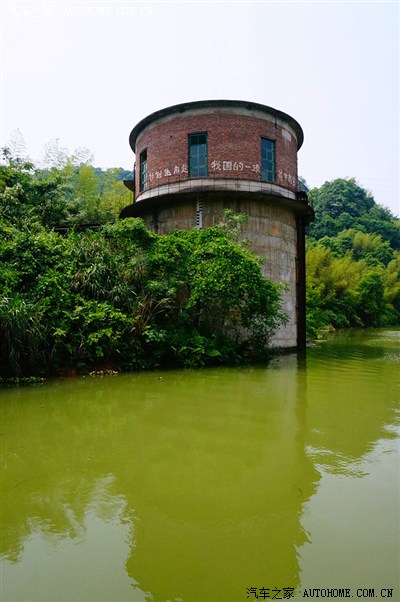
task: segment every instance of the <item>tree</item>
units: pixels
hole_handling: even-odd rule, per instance
[[[13,156],[8,148],[2,149],[3,163],[0,167],[0,202],[3,220],[10,224],[29,227],[30,224],[37,222],[45,225],[52,226],[61,222],[67,217],[67,205],[66,198],[72,188],[67,177],[57,170],[46,172],[36,169],[32,162]]]
[[[328,215],[333,218],[338,218],[341,214],[346,213],[353,217],[358,217],[363,213],[370,210],[376,203],[369,192],[359,186],[354,178],[349,179],[336,179],[330,182],[326,182],[318,189],[312,189],[310,192],[310,199],[314,208],[316,213]]]
[[[387,313],[386,302],[384,296],[384,287],[381,276],[378,272],[369,272],[362,277],[357,288],[358,296],[358,311],[365,326],[381,326],[387,324]]]
[[[261,356],[267,354],[269,337],[286,318],[281,311],[279,287],[263,278],[259,260],[235,241],[231,233],[218,226],[205,230],[178,231],[166,237],[150,233],[142,220],[130,218],[94,231],[74,232],[61,236],[34,221],[29,228],[2,223],[0,230],[0,376],[30,376],[74,370],[86,371],[110,365],[118,369],[139,369],[173,365],[184,366],[213,365],[238,361],[253,355]]]
[[[358,185],[353,177],[352,179],[337,179],[330,182],[326,182],[319,188],[312,189],[309,193],[309,199],[315,210],[315,221],[308,227],[307,232],[310,237],[320,239],[326,236],[331,237],[336,236],[343,230],[353,229],[369,234],[379,234],[395,249],[400,249],[400,221],[387,209],[378,205],[370,193]]]
[[[0,203],[3,219],[20,226],[38,222],[47,227],[114,223],[118,218],[121,209],[131,201],[130,193],[123,183],[123,178],[129,177],[130,173],[120,168],[104,170],[94,167],[87,162],[91,159],[88,149],[76,149],[73,155],[68,155],[57,139],[47,145],[44,156],[43,167],[39,168],[25,158],[17,156],[8,148],[2,149],[3,163],[0,167]]]

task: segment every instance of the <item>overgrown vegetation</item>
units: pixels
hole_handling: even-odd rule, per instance
[[[285,319],[280,308],[279,287],[262,277],[259,261],[247,248],[235,241],[234,230],[226,225],[205,230],[177,231],[168,236],[153,235],[139,219],[129,219],[106,225],[96,231],[77,232],[72,229],[64,236],[55,233],[43,204],[57,216],[63,211],[62,201],[66,184],[64,177],[49,172],[42,180],[32,165],[7,156],[8,164],[1,168],[0,201],[3,209],[0,227],[0,283],[2,294],[0,304],[0,375],[4,377],[39,375],[107,370],[130,370],[174,366],[186,367],[237,363],[247,357],[264,357],[268,352],[268,338]]]
[[[400,323],[400,221],[388,210],[376,204],[372,196],[352,179],[337,179],[309,192],[309,197],[315,211],[315,221],[308,227],[307,254],[307,328],[309,340],[318,337],[326,329],[354,326],[382,326]]]
[[[43,165],[40,169],[8,149],[3,149],[3,163],[0,167],[0,378],[24,378],[52,374],[94,371],[103,374],[113,371],[176,366],[190,367],[231,363],[268,355],[268,339],[285,319],[281,311],[278,286],[262,278],[258,259],[236,238],[237,227],[245,216],[226,215],[224,224],[202,231],[177,231],[166,237],[150,233],[140,220],[132,219],[116,222],[119,210],[132,200],[121,180],[132,176],[122,169],[102,170],[91,167],[89,153],[83,148],[70,157],[55,143],[47,147]],[[372,197],[353,180],[337,179],[309,192],[316,215],[315,222],[309,226],[307,248],[307,327],[309,340],[317,338],[325,329],[353,326],[380,326],[400,323],[400,222],[388,210],[377,205]],[[98,230],[81,232],[78,227],[87,223],[100,225]],[[54,226],[69,226],[65,237],[54,231]]]
[[[28,223],[39,223],[50,228],[57,226],[77,226],[83,224],[103,224],[115,222],[122,208],[131,202],[131,194],[122,181],[133,178],[131,172],[118,168],[103,170],[89,165],[92,158],[87,149],[78,149],[71,156],[55,142],[46,147],[41,169],[34,165],[29,159],[13,154],[9,148],[2,149],[2,163],[0,173],[1,207],[3,218],[8,222],[20,228]]]

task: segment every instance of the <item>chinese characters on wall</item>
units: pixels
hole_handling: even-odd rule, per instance
[[[288,173],[284,172],[281,169],[277,171],[277,180],[279,184],[287,185],[288,184],[292,186],[297,186],[297,178],[294,176]]]
[[[188,174],[188,168],[186,163],[181,166],[176,165],[172,170],[168,168],[164,168],[159,170],[155,170],[154,172],[150,172],[148,176],[149,181],[151,182],[155,179],[159,179],[172,176],[170,175],[175,175]]]
[[[250,171],[252,175],[256,175],[260,174],[260,163],[248,163],[240,161],[213,160],[210,164],[210,169],[212,173],[235,172],[238,174],[246,170],[248,172]],[[167,167],[157,170],[148,173],[148,179],[151,184],[156,180],[162,180],[174,176],[188,176],[188,165],[186,164],[172,166],[171,168]],[[279,169],[276,173],[276,183],[283,185],[297,186],[297,178],[291,174]]]
[[[250,170],[255,173],[260,173],[260,164],[253,164],[249,165],[242,162],[222,161],[218,161],[214,160],[211,164],[211,170],[215,172],[216,171],[242,171],[245,169]]]

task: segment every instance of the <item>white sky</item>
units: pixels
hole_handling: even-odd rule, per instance
[[[87,146],[94,154],[95,166],[132,168],[134,157],[127,141],[133,125],[151,112],[181,102],[209,99],[231,99],[255,101],[286,112],[298,120],[304,130],[305,140],[299,155],[299,172],[312,188],[337,177],[355,177],[360,184],[372,192],[376,201],[400,215],[399,170],[399,2],[379,2],[227,1],[81,1],[2,1],[2,92],[1,145],[7,144],[14,129],[21,130],[31,159],[40,161],[45,143],[57,138],[71,153],[76,147]]]

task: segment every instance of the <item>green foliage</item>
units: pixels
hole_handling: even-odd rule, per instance
[[[346,214],[356,218],[373,207],[375,202],[371,195],[366,191],[358,186],[354,178],[350,179],[337,179],[330,182],[327,182],[318,189],[312,189],[310,192],[310,199],[316,212],[327,215],[335,219]]]
[[[168,236],[157,236],[149,231],[141,220],[128,219],[113,224],[121,208],[131,200],[121,180],[131,175],[123,170],[102,170],[91,167],[87,149],[79,149],[70,157],[56,140],[46,148],[43,169],[38,169],[26,159],[15,157],[6,148],[3,153],[4,163],[0,167],[0,201],[3,210],[0,225],[0,281],[3,293],[1,309],[2,355],[1,375],[5,377],[99,369],[109,366],[121,369],[136,369],[175,365],[183,366],[212,365],[237,362],[240,358],[267,355],[270,336],[286,318],[281,311],[279,286],[263,279],[258,259],[248,251],[245,242],[238,243],[238,230],[247,217],[226,211],[220,226],[203,231],[177,231]],[[54,225],[78,226],[85,223],[106,224],[98,230],[81,232],[70,228],[66,236],[53,233]]]
[[[168,236],[160,236],[150,233],[140,219],[128,219],[95,231],[72,232],[67,236],[61,236],[36,223],[29,228],[3,224],[0,230],[0,281],[4,292],[0,302],[1,378],[110,369],[126,370],[174,366],[188,367],[232,363],[254,354],[267,353],[269,337],[284,319],[280,309],[279,288],[262,277],[258,259],[232,239],[231,235],[219,227],[203,231],[177,231]]]
[[[309,193],[309,199],[315,211],[315,221],[308,227],[307,232],[309,236],[318,240],[326,236],[335,237],[344,230],[353,229],[364,233],[381,236],[383,240],[387,241],[393,249],[400,250],[400,220],[393,215],[389,210],[376,204],[374,199],[369,192],[359,186],[354,178],[350,179],[336,179],[330,182],[326,182],[319,188],[312,189]]]
[[[400,315],[400,252],[395,252],[394,258],[387,266],[381,277],[384,285],[385,297],[390,307],[392,307],[394,311],[394,315]]]
[[[372,326],[380,326],[385,325],[388,321],[388,317],[386,313],[386,302],[384,296],[384,287],[381,276],[378,272],[367,272],[361,279],[357,287],[358,298],[357,299],[359,313],[364,324],[368,324]]]
[[[42,363],[42,351],[45,334],[43,324],[43,309],[39,302],[34,302],[16,292],[3,296],[0,300],[0,338],[1,342],[0,353],[1,371],[4,376],[18,376],[29,373]]]
[[[387,266],[389,262],[393,260],[395,255],[394,249],[390,246],[389,242],[382,239],[381,235],[377,234],[369,234],[353,229],[343,230],[336,236],[334,237],[323,236],[318,242],[323,247],[331,250],[336,257],[342,257],[348,254],[355,262],[363,258],[369,266],[374,266],[381,265]]]
[[[205,230],[177,231],[168,236],[152,235],[141,220],[127,219],[116,223],[120,209],[132,200],[122,181],[132,176],[123,169],[102,170],[91,166],[91,157],[86,149],[77,149],[71,157],[54,141],[46,150],[43,169],[38,169],[28,160],[3,148],[3,163],[0,167],[0,284],[2,295],[0,302],[0,376],[22,378],[28,375],[67,372],[76,370],[139,369],[163,366],[202,366],[236,362],[246,357],[265,357],[270,337],[286,319],[281,310],[279,287],[262,277],[259,262],[237,235],[247,216],[226,211],[219,226]],[[309,192],[317,217],[309,229],[307,252],[307,328],[309,338],[316,338],[323,329],[353,326],[378,326],[400,322],[400,222],[388,210],[378,206],[370,194],[358,186],[354,179],[337,179]],[[79,225],[104,224],[96,231],[78,232]],[[52,231],[55,225],[69,226],[69,233],[62,237]]]
[[[390,211],[376,204],[372,196],[358,185],[354,179],[338,179],[326,183],[318,189],[311,190],[309,196],[315,210],[315,222],[308,227],[307,256],[307,332],[310,339],[316,338],[326,329],[353,326],[380,326],[400,323],[400,264],[399,260],[400,238],[400,221],[393,216]]]
[[[397,259],[393,259],[386,268],[383,262],[376,261],[371,265],[369,252],[364,257],[354,260],[351,249],[342,256],[335,256],[334,251],[322,244],[308,245],[307,256],[307,307],[308,333],[310,338],[315,338],[319,331],[330,327],[341,328],[351,326],[381,326],[391,323],[398,323],[400,318],[398,307],[400,287],[400,266]]]
[[[221,227],[217,227],[204,230],[178,231],[168,236],[158,237],[151,251],[149,268],[154,279],[158,273],[160,292],[171,300],[168,318],[180,321],[201,335],[210,338],[217,335],[234,340],[238,346],[243,339],[245,331],[247,344],[255,351],[257,343],[261,352],[264,348],[265,343],[285,318],[280,309],[279,287],[266,280],[262,276],[258,259],[246,249],[233,242]]]
[[[122,208],[131,202],[131,194],[122,182],[123,177],[128,179],[133,176],[125,170],[116,168],[105,170],[94,168],[87,162],[90,158],[86,149],[77,149],[74,155],[68,156],[56,141],[46,149],[44,167],[39,169],[26,159],[14,156],[8,147],[2,150],[2,165],[0,165],[0,209],[5,222],[20,227],[29,227],[36,222],[46,227],[79,225],[84,224],[102,224],[115,222]]]

